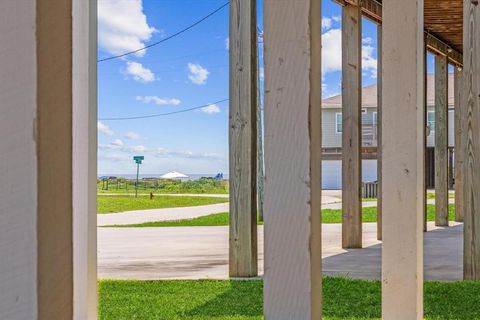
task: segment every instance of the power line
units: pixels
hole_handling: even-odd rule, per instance
[[[165,113],[148,115],[140,116],[127,117],[109,118],[100,118],[97,120],[104,121],[113,121],[128,120],[132,120],[150,118],[165,116],[176,114],[183,113],[203,108],[213,104],[217,104],[229,101],[229,99],[224,99],[215,102],[199,106],[181,110],[170,112]]]
[[[183,33],[193,28],[215,14],[221,10],[229,4],[229,2],[227,2],[221,6],[204,17],[187,27],[161,40],[153,43],[141,48],[122,54],[105,58],[101,59],[100,59],[96,62],[102,62],[111,60],[123,57],[152,47],[158,45],[171,39],[182,34]]]

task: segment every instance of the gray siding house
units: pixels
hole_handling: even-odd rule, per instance
[[[322,145],[324,149],[337,149],[342,147],[342,95],[338,95],[322,100]],[[365,147],[377,147],[377,85],[372,85],[363,88],[362,93],[362,145]],[[427,146],[434,147],[435,126],[434,75],[428,75],[427,84],[428,84],[427,91],[427,124],[430,129],[430,133],[427,138]],[[454,117],[453,84],[453,74],[449,74],[449,145],[453,148],[454,138]]]
[[[337,95],[322,100],[322,144],[323,154],[322,171],[322,188],[327,189],[341,189],[341,163],[342,131],[342,95]],[[363,87],[362,94],[362,144],[364,148],[364,160],[362,160],[362,180],[365,182],[377,180],[376,148],[378,143],[377,136],[377,85]],[[432,161],[433,149],[435,141],[435,116],[434,79],[434,75],[428,75],[427,82],[427,123],[429,134],[427,138],[427,161]],[[454,140],[454,113],[453,74],[449,74],[449,96],[448,100],[449,106],[449,146],[453,148]],[[427,177],[427,186],[431,187],[433,179]]]

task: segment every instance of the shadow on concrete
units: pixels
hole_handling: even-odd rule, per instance
[[[449,227],[432,230],[424,234],[424,276],[425,280],[462,280],[463,276],[463,225],[461,224]],[[345,276],[355,279],[374,279],[379,280],[381,277],[381,244],[377,244],[361,249],[348,249],[343,253],[327,257],[322,259],[323,265],[323,274],[329,276]]]

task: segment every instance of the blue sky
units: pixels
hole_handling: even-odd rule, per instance
[[[119,59],[98,63],[98,96],[99,118],[128,117],[170,112],[208,104],[228,98],[228,6],[204,22],[185,33],[148,50]],[[157,174],[173,170],[189,173],[207,173],[228,172],[228,102],[208,106],[203,109],[161,117],[138,120],[112,121],[99,120],[98,170],[99,174],[129,174],[135,171],[134,155],[145,155],[145,160],[141,169],[143,173]],[[203,17],[227,1],[219,0],[99,0],[99,59],[127,52],[160,40],[182,29]],[[324,1],[322,14],[323,70],[323,96],[328,97],[339,93],[341,88],[341,8],[330,1]],[[363,85],[376,83],[376,62],[377,54],[376,25],[364,19],[363,30]],[[262,31],[262,4],[259,0],[258,24]]]

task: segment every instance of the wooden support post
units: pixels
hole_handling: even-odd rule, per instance
[[[0,57],[0,78],[9,80],[0,82],[0,103],[2,111],[0,123],[0,173],[5,182],[0,187],[0,319],[96,319],[96,273],[96,127],[96,66],[96,7],[94,1],[50,0],[0,1],[0,42],[10,44],[3,48]]]
[[[464,40],[463,44],[464,52],[463,89],[461,93],[465,95],[461,98],[462,104],[462,118],[465,119],[464,124],[465,131],[464,160],[464,207],[465,211],[464,222],[464,279],[480,279],[480,168],[478,160],[480,157],[480,140],[478,134],[480,131],[480,8],[478,4],[473,1],[464,1],[464,31],[463,29]]]
[[[229,115],[230,179],[230,218],[229,273],[231,277],[250,277],[257,276],[257,217],[256,176],[257,128],[256,116],[257,96],[257,49],[256,26],[256,0],[233,0],[230,4],[230,107]]]
[[[361,156],[361,75],[362,71],[361,60],[362,12],[359,6],[347,4],[342,8],[342,123],[342,248],[362,248],[362,217],[361,194],[361,169],[362,165]]]
[[[423,319],[423,208],[425,192],[423,188],[424,170],[423,161],[424,147],[423,89],[424,85],[423,72],[424,57],[423,24],[423,0],[407,1],[383,0],[383,104],[389,108],[383,108],[383,158],[383,236],[382,259],[382,319]]]
[[[303,0],[289,1],[268,0],[264,2],[265,39],[265,168],[265,265],[264,288],[264,319],[320,319],[322,307],[321,298],[322,289],[321,284],[321,127],[321,13],[320,0]]]
[[[378,183],[377,190],[377,239],[382,240],[382,172],[382,117],[382,71],[382,28],[381,24],[377,24],[377,61],[378,65],[377,72],[377,179]]]
[[[427,130],[428,101],[428,94],[427,90],[428,86],[427,84],[428,74],[427,67],[428,63],[427,44],[426,38],[424,41],[424,50],[423,79],[424,83],[423,92],[423,138],[424,136],[423,145],[424,155],[422,159],[423,163],[424,171],[423,188],[425,195],[427,191],[427,182],[429,178],[430,173],[426,174],[426,172],[430,172],[429,167],[431,165],[431,161],[427,157],[427,149],[428,141]],[[426,232],[428,231],[428,212],[427,208],[428,206],[427,199],[426,195],[423,199],[423,231]],[[433,133],[428,132],[429,134]]]
[[[459,222],[463,222],[464,216],[464,195],[463,191],[464,183],[464,165],[465,153],[464,149],[465,133],[465,110],[462,98],[463,82],[463,73],[464,72],[455,67],[454,74],[454,149],[454,156],[455,166],[454,164],[455,171],[454,176],[455,198],[455,221]]]
[[[438,55],[435,58],[435,154],[435,226],[448,226],[448,62],[446,56]]]
[[[97,0],[92,0],[86,1],[73,1],[73,10],[72,14],[73,24],[73,97],[73,169],[73,244],[74,254],[73,258],[74,278],[74,320],[97,319],[97,204],[97,94]],[[119,179],[115,179],[119,189]]]

